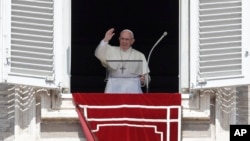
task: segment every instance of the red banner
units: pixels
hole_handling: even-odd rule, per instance
[[[79,117],[82,125],[83,131],[86,136],[88,141],[157,141],[180,141],[181,109],[181,95],[177,93],[163,93],[141,94],[114,94],[92,93],[74,93],[73,97]]]

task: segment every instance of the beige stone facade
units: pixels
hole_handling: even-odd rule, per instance
[[[72,99],[71,94],[63,94],[57,93],[57,91],[26,86],[19,86],[0,84],[0,95],[1,98],[0,103],[1,111],[0,122],[0,140],[6,141],[31,140],[42,140],[46,141],[65,140],[69,139],[73,141],[86,141],[76,112],[74,106]],[[203,140],[212,141],[229,140],[229,130],[230,124],[249,124],[249,86],[242,86],[240,87],[234,87],[210,89],[196,91],[188,97],[183,94],[182,103],[182,124],[181,128],[182,132],[181,135],[182,141],[194,141]]]

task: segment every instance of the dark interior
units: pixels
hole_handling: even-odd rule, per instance
[[[179,0],[151,0],[147,1],[143,0],[128,0],[124,1],[112,0],[107,1],[103,0],[72,0],[72,39],[71,78],[71,92],[103,92],[106,84],[104,81],[105,77],[105,69],[94,55],[95,48],[103,38],[105,33],[109,28],[114,27],[116,34],[110,42],[111,45],[119,45],[118,36],[121,30],[126,28],[130,29],[134,32],[135,38],[134,48],[144,53],[147,58],[150,51],[154,44],[162,35],[166,31],[168,34],[156,47],[152,53],[149,65],[151,78],[152,80],[149,86],[149,92],[178,92],[179,78],[178,79],[179,65],[179,20]],[[145,88],[142,90],[145,92]]]

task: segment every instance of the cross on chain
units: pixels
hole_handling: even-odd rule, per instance
[[[120,69],[122,73],[123,73],[126,68],[125,68],[123,65]]]

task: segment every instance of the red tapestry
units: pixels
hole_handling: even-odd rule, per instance
[[[177,93],[163,93],[141,94],[114,94],[92,93],[74,93],[73,97],[82,127],[88,141],[180,141],[181,113],[181,95]]]

